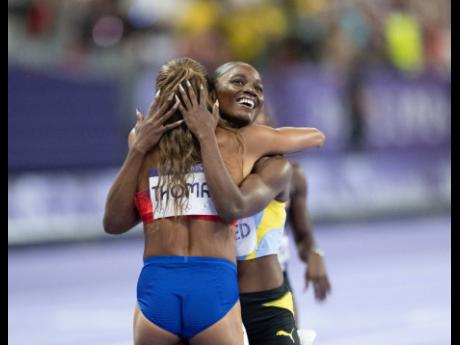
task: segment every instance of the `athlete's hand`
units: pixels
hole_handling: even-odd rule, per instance
[[[214,135],[219,118],[219,106],[218,101],[213,105],[212,114],[207,108],[207,100],[208,94],[206,89],[201,84],[199,98],[196,94],[190,82],[187,79],[185,87],[181,84],[179,85],[180,99],[176,94],[176,101],[179,101],[179,108],[184,118],[186,125],[199,140],[210,135]]]
[[[320,302],[324,301],[331,290],[329,279],[326,270],[323,255],[317,251],[311,250],[308,255],[307,268],[305,275],[305,291],[308,287],[310,282],[313,284],[315,299]]]
[[[171,106],[174,95],[172,94],[164,104],[160,106],[159,103],[159,95],[160,91],[158,91],[153,102],[150,105],[147,117],[144,117],[137,109],[136,112],[137,121],[135,127],[135,137],[133,141],[132,148],[144,154],[156,145],[164,133],[180,125],[184,121],[182,120],[166,125],[162,125],[175,113],[179,104],[177,102]]]

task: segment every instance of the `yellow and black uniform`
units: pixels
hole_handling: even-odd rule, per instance
[[[246,293],[240,293],[240,299],[243,321],[248,335],[249,343],[253,345],[300,345],[295,319],[292,293],[287,283],[283,282],[280,287],[269,290]],[[281,244],[286,218],[285,203],[273,200],[264,210],[253,216],[239,221],[236,239],[237,245],[237,260],[250,260],[269,255],[277,255]]]

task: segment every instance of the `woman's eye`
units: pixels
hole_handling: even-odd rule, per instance
[[[239,85],[243,85],[243,81],[241,80],[234,80],[233,79],[232,84]]]

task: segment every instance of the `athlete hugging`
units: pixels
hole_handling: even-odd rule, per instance
[[[295,321],[292,293],[284,278],[277,256],[286,218],[285,204],[289,197],[289,183],[292,176],[292,165],[280,155],[322,146],[325,136],[316,128],[274,128],[252,123],[263,109],[264,95],[261,76],[251,65],[240,62],[225,63],[209,77],[203,65],[189,58],[171,60],[160,68],[156,81],[157,93],[146,117],[138,112],[136,125],[128,137],[129,150],[125,160],[109,191],[104,217],[104,227],[107,233],[120,234],[129,230],[142,220],[144,227],[144,264],[138,280],[136,305],[134,313],[134,345],[244,345],[243,321],[250,345],[300,344]]]

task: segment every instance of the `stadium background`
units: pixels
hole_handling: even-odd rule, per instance
[[[117,238],[104,234],[101,222],[106,193],[127,151],[127,134],[135,121],[135,108],[145,112],[154,94],[154,80],[159,67],[169,59],[180,56],[194,57],[210,70],[231,59],[251,62],[263,75],[266,93],[266,109],[278,126],[312,126],[323,130],[327,139],[323,148],[292,156],[303,165],[309,181],[309,204],[317,240],[326,252],[326,262],[333,287],[333,294],[323,306],[315,303],[310,293],[302,294],[303,267],[292,252],[290,269],[300,304],[300,326],[318,331],[317,345],[359,344],[442,345],[450,343],[450,324],[451,100],[451,30],[450,1],[442,0],[236,0],[218,1],[194,0],[132,1],[80,0],[8,0],[8,194],[9,316],[10,344],[97,344],[118,345],[130,343],[131,317],[136,279],[141,263],[142,241],[139,227]]]

